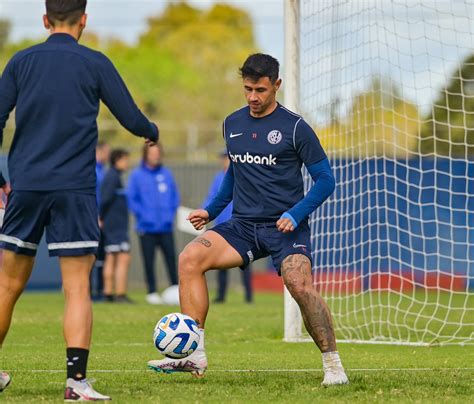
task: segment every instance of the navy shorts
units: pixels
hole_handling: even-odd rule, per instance
[[[83,190],[68,190],[43,192],[29,191],[13,191],[9,194],[0,240],[0,248],[6,249],[22,255],[35,256],[40,241],[46,229],[46,239],[50,256],[80,256],[92,254],[96,254],[99,242],[100,235],[98,223],[98,215],[95,191]]]
[[[254,261],[271,255],[273,263],[279,274],[283,260],[290,255],[299,254],[305,255],[312,263],[311,250],[310,230],[306,221],[300,224],[293,232],[285,233],[280,232],[276,226],[276,222],[262,223],[255,223],[239,219],[233,218],[228,221],[218,225],[211,229],[222,236],[241,256],[244,262],[241,268],[244,268]]]
[[[106,232],[104,234],[104,248],[106,253],[111,253],[130,252],[130,243],[129,239],[128,234],[124,233],[114,233],[110,234]]]

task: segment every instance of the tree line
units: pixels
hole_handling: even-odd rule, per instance
[[[167,140],[167,147],[177,151],[189,142],[190,128],[202,128],[191,147],[216,149],[222,145],[219,123],[228,113],[244,104],[238,68],[248,55],[258,50],[255,39],[252,20],[248,13],[236,7],[219,3],[204,11],[185,2],[170,2],[161,14],[148,19],[147,28],[135,45],[129,45],[117,39],[103,40],[92,33],[86,32],[81,42],[100,50],[111,58],[128,85],[137,102],[148,115],[160,122],[172,122],[172,127],[163,126],[162,131]],[[343,119],[333,118],[328,125],[320,127],[315,123],[315,128],[324,145],[338,157],[386,155],[406,159],[412,154],[435,155],[468,158],[474,156],[474,54],[467,57],[450,76],[429,111],[422,114],[415,104],[403,98],[398,88],[389,81],[374,77],[366,90],[354,96],[349,111]],[[100,134],[113,144],[127,144],[138,149],[141,142],[130,138],[112,118],[107,108],[101,108],[99,119]],[[8,39],[11,26],[9,20],[0,20],[0,68],[2,69],[11,56],[20,49],[35,44],[31,39],[12,44]],[[8,145],[12,134],[7,132],[4,144]]]

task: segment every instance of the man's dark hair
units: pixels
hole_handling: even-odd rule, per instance
[[[269,55],[260,53],[256,53],[249,56],[244,63],[240,70],[242,78],[249,78],[253,81],[257,81],[263,77],[268,77],[273,84],[279,77],[279,64],[278,60],[273,57]]]
[[[61,23],[69,25],[73,25],[77,23],[85,12],[87,4],[87,0],[46,0],[46,14],[50,24],[54,26],[59,23]]]
[[[115,168],[115,164],[122,158],[126,156],[129,156],[129,152],[126,150],[124,149],[119,148],[112,150],[112,151],[110,155],[110,165]]]

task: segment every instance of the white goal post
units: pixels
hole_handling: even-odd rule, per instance
[[[314,284],[330,307],[333,315],[338,342],[417,345],[474,345],[474,23],[474,2],[470,0],[370,0],[358,1],[336,0],[285,0],[284,102],[287,107],[300,113],[314,128],[328,154],[337,182],[336,192],[310,219],[312,235]],[[298,307],[285,288],[284,340],[290,342],[309,341]],[[305,174],[307,189],[312,180]]]

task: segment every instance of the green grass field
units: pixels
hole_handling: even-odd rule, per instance
[[[88,376],[97,378],[96,389],[111,396],[115,402],[180,403],[256,403],[279,402],[303,403],[356,402],[468,402],[474,400],[474,347],[416,347],[359,345],[339,344],[339,350],[351,381],[351,385],[334,388],[320,387],[322,376],[320,354],[311,343],[290,344],[282,342],[283,300],[280,295],[260,294],[253,305],[242,304],[240,295],[233,293],[225,305],[211,305],[206,332],[206,344],[210,368],[204,379],[195,379],[187,374],[163,375],[146,370],[146,360],[158,357],[151,341],[153,326],[162,315],[178,309],[174,307],[153,307],[143,303],[143,295],[135,294],[136,305],[95,304],[94,309],[95,320],[93,341]],[[62,402],[65,373],[65,354],[61,328],[63,297],[59,294],[30,294],[23,295],[17,306],[12,327],[1,354],[0,369],[11,371],[12,384],[0,397],[0,402]]]

